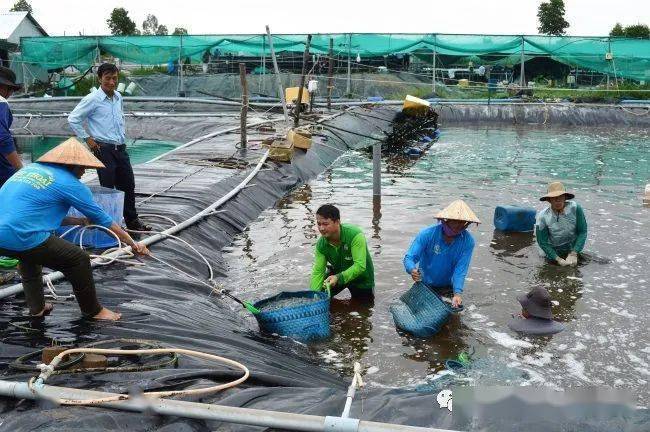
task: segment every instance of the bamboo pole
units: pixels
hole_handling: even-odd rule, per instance
[[[266,30],[269,43],[270,54],[271,54],[273,64],[278,88],[278,91],[281,102],[286,123],[289,127],[290,123],[287,107],[284,94],[284,90],[282,84],[280,74],[274,49],[273,44],[272,38],[268,24]]]
[[[347,70],[346,92],[346,97],[350,97],[351,91],[351,34],[349,34],[348,37],[348,49]]]
[[[521,60],[520,71],[520,87],[523,91],[523,89],[525,85],[525,69],[524,65],[525,61],[524,49],[525,49],[524,43],[524,38],[525,37],[521,36],[521,55],[520,62]]]
[[[299,120],[302,102],[302,98],[305,82],[307,70],[307,65],[309,58],[309,52],[312,35],[307,35],[307,39],[303,56],[301,76],[300,81],[300,85],[298,91],[298,96],[294,108],[295,115],[294,122],[294,127],[297,127],[299,124]]]
[[[248,95],[248,89],[246,77],[246,67],[245,63],[239,63],[239,70],[240,78],[242,89],[242,103],[240,120],[241,122],[241,127],[240,131],[241,139],[241,148],[246,148],[247,144],[247,135],[246,131],[247,117],[248,104],[249,100]]]
[[[328,111],[331,111],[331,100],[333,81],[333,38],[330,37],[329,42],[329,53],[328,72],[327,95],[327,107]]]

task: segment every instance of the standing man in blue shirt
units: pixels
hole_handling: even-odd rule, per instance
[[[463,200],[456,200],[435,216],[441,223],[424,228],[415,238],[405,256],[403,262],[406,271],[416,283],[422,281],[439,294],[453,293],[452,306],[456,308],[462,304],[462,294],[475,243],[473,237],[466,229],[472,222],[479,225],[480,221],[468,205]]]
[[[71,205],[88,217],[93,223],[105,227],[114,233],[136,253],[145,255],[150,253],[144,244],[137,243],[94,202],[89,188],[79,180],[86,168],[103,168],[102,163],[89,152],[83,144],[72,138],[43,155],[38,161],[22,169],[12,176],[0,190],[0,254],[20,260],[19,266],[26,302],[32,317],[46,316],[53,308],[53,304],[44,302],[42,268],[46,267],[63,273],[70,282],[82,313],[87,317],[103,320],[118,320],[121,315],[101,306],[97,298],[89,255],[79,247],[53,234],[54,230],[62,225],[89,223],[85,218],[71,218],[66,216]]]
[[[23,167],[21,159],[17,152],[16,147],[10,129],[13,121],[13,117],[7,100],[13,92],[20,89],[21,85],[16,84],[16,77],[13,71],[0,65],[0,187],[17,171]]]
[[[118,68],[113,64],[105,63],[99,66],[97,73],[101,88],[84,97],[68,117],[69,125],[78,137],[86,142],[91,151],[101,160],[105,167],[97,170],[100,184],[105,187],[117,189],[124,192],[124,218],[128,229],[136,231],[150,231],[152,228],[142,223],[138,217],[135,205],[135,181],[130,159],[126,151],[125,140],[125,125],[122,96],[116,90],[118,82]],[[87,121],[88,133],[84,127],[84,121]]]

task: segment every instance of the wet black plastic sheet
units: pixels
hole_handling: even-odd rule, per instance
[[[251,378],[239,387],[202,400],[230,405],[325,415],[339,415],[344,405],[346,388],[351,377],[336,376],[304,358],[305,347],[288,339],[265,337],[241,318],[237,304],[210,294],[208,288],[151,259],[144,258],[145,266],[128,266],[118,263],[95,271],[98,293],[105,306],[123,311],[123,319],[116,323],[95,322],[82,319],[75,301],[56,303],[54,313],[42,322],[27,322],[22,314],[23,300],[19,297],[5,299],[1,304],[0,328],[3,336],[0,357],[6,377],[16,373],[5,368],[16,357],[53,343],[78,344],[113,338],[134,338],[155,340],[168,345],[213,353],[242,362],[251,370]],[[361,116],[371,111],[357,108],[357,114],[344,114],[327,122],[314,139],[314,146],[307,152],[297,150],[292,164],[280,164],[270,161],[243,191],[221,208],[222,213],[209,217],[180,233],[180,237],[189,242],[209,260],[222,283],[228,288],[227,272],[219,251],[264,210],[293,188],[321,172],[348,149],[368,145],[390,130],[391,108],[374,112],[381,120]],[[173,153],[154,163],[136,167],[137,191],[142,199],[166,189],[178,179],[190,172],[196,172],[167,191],[147,200],[139,208],[140,213],[162,214],[181,222],[216,201],[240,182],[248,172],[191,164],[209,158],[233,156],[256,163],[265,150],[251,145],[248,150],[234,151],[233,135],[224,135]],[[49,407],[43,404],[2,398],[2,430],[211,430],[222,428],[236,430],[247,427],[219,425],[198,421],[160,417],[95,408]],[[194,388],[233,379],[239,373],[189,357],[181,357],[178,367],[137,373],[87,374],[52,376],[48,384],[126,393],[137,387],[144,390]],[[355,401],[352,416],[431,427],[434,417],[430,411],[432,396],[409,392],[376,390],[365,393],[362,414],[360,401]],[[171,238],[152,246],[152,253],[188,273],[206,279],[207,267],[196,254]],[[56,285],[59,294],[69,292],[67,281]],[[253,142],[263,136],[248,135]],[[14,378],[26,380],[29,374]]]
[[[155,340],[168,345],[213,353],[244,363],[251,371],[251,379],[236,388],[200,399],[207,403],[319,415],[340,415],[345,402],[346,389],[352,377],[336,376],[311,359],[305,346],[286,339],[263,336],[241,315],[240,306],[227,299],[210,296],[208,288],[157,262],[144,258],[145,266],[133,267],[117,264],[97,270],[95,274],[99,295],[106,306],[123,311],[123,319],[115,324],[82,320],[75,302],[56,304],[55,312],[42,323],[25,321],[22,298],[9,298],[0,302],[0,329],[3,339],[0,345],[0,361],[5,378],[16,373],[7,369],[7,364],[19,356],[53,343],[80,344],[114,338],[137,338]],[[207,218],[180,233],[180,237],[189,242],[209,260],[222,283],[228,288],[228,271],[220,252],[249,223],[293,188],[320,173],[349,148],[360,148],[371,144],[389,130],[395,110],[389,108],[368,110],[359,108],[328,121],[315,135],[313,148],[306,152],[297,151],[292,165],[269,162],[248,187],[220,209],[225,211]],[[246,152],[234,149],[236,135],[223,135],[171,154],[156,163],[136,167],[138,201],[146,199],[153,193],[161,193],[140,205],[140,212],[166,215],[178,221],[186,219],[217,200],[241,181],[248,172],[196,164],[210,158],[234,156],[255,163],[264,152],[254,143],[264,135],[249,133],[251,144]],[[45,404],[0,397],[0,431],[69,430],[100,431],[162,431],[261,430],[256,427],[116,411],[93,407],[52,407]],[[89,374],[54,376],[47,383],[54,385],[118,392],[195,388],[228,381],[239,376],[237,372],[193,358],[181,357],[178,367],[135,373]],[[368,420],[443,428],[453,428],[452,415],[445,409],[440,409],[436,400],[437,390],[420,392],[413,389],[372,389],[358,391],[350,416]],[[196,277],[207,278],[207,268],[197,255],[182,244],[170,239],[152,246],[152,253]],[[617,429],[647,431],[647,411],[638,411],[633,418],[616,420]],[[580,419],[580,430],[602,430],[597,422]],[[167,120],[166,128],[183,125],[186,121]],[[56,285],[61,294],[70,290],[66,282]],[[228,127],[237,123],[224,121],[217,127]],[[541,426],[527,425],[529,430],[546,430]],[[142,130],[145,135],[154,124],[150,123]],[[30,375],[11,378],[25,381]],[[175,135],[184,135],[186,131],[176,130]],[[510,430],[519,430],[513,423]]]

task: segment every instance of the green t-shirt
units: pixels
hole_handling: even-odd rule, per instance
[[[348,224],[340,224],[340,246],[334,246],[321,236],[316,244],[315,251],[315,259],[310,284],[311,290],[321,290],[327,275],[327,263],[331,266],[334,273],[338,278],[338,285],[360,289],[374,289],[374,267],[363,232],[359,227]]]

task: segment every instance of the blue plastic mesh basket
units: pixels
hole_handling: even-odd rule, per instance
[[[452,313],[460,311],[462,308],[454,309],[450,305],[442,300],[440,296],[421,282],[417,282],[405,293],[400,298],[401,302],[391,305],[389,309],[398,328],[411,334],[418,337],[429,337],[434,335],[439,332],[441,328],[449,319]]]
[[[328,293],[311,291],[285,292],[257,302],[253,305],[261,311],[255,315],[261,331],[290,337],[302,341],[308,341],[326,338],[330,336],[330,314],[329,310],[330,300]],[[295,299],[298,304],[287,307],[272,308],[274,303],[282,304],[291,299]],[[307,300],[301,303],[300,299]]]

